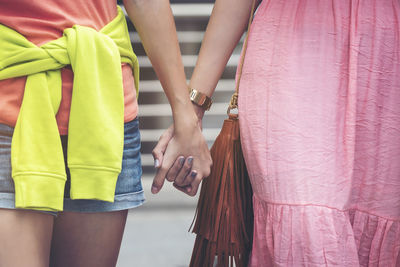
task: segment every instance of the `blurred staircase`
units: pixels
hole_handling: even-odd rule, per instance
[[[148,193],[155,173],[151,152],[163,132],[172,122],[171,111],[166,97],[140,42],[140,38],[134,30],[132,23],[128,22],[133,48],[138,57],[141,70],[140,77],[139,118],[141,131],[142,149],[143,179],[147,199],[149,200],[146,206],[149,208],[162,208],[167,207],[186,208],[193,208],[196,203],[196,198],[189,197],[180,192],[176,191],[171,185],[167,185],[156,197]],[[211,0],[176,0],[171,2],[172,9],[175,19],[186,76],[189,80],[194,69],[201,43],[212,9],[213,5]],[[236,49],[225,70],[213,96],[213,105],[210,111],[207,112],[203,120],[203,132],[210,147],[218,134],[226,115],[227,104],[234,90],[234,78],[240,51],[241,42]]]

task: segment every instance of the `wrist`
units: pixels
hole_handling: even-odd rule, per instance
[[[176,105],[172,112],[173,114],[174,125],[175,129],[179,130],[180,129],[184,129],[190,127],[196,127],[198,121],[198,117],[193,107],[193,105],[189,100],[188,102],[184,104]]]
[[[201,106],[191,100],[189,95],[190,91],[186,89],[187,94],[181,94],[177,95],[173,100],[173,104],[171,106],[175,129],[187,129],[187,127],[193,127],[198,126],[200,121],[201,126],[201,121],[204,115],[205,111],[204,107]]]
[[[193,108],[197,117],[199,121],[201,121],[204,115],[205,111],[205,109],[203,109],[203,108],[199,106],[194,103],[192,103]]]

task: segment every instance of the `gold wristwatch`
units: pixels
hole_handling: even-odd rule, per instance
[[[196,90],[197,89],[190,88],[189,90],[190,100],[197,105],[208,111],[210,108],[212,104],[212,102],[211,98],[204,94]]]

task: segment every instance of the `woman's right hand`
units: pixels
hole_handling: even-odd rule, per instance
[[[152,189],[152,193],[158,193],[164,184],[165,179],[175,184],[182,191],[191,196],[196,195],[199,186],[203,178],[209,176],[211,168],[212,162],[211,156],[207,144],[201,131],[201,120],[190,118],[184,114],[175,120],[174,125],[171,125],[161,137],[156,147],[154,148],[153,153],[157,169],[157,173],[153,181]]]

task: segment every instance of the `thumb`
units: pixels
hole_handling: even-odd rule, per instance
[[[172,141],[168,143],[168,146],[163,157],[163,160],[160,166],[157,170],[157,172],[153,180],[153,182],[151,190],[153,194],[154,194],[158,193],[161,189],[163,185],[166,178],[166,176],[169,170],[173,165],[174,164],[176,159],[179,155],[175,148],[176,146],[173,141]]]
[[[154,148],[152,152],[153,157],[154,161],[154,167],[158,169],[161,165],[163,161],[164,157],[164,152],[165,152],[169,142],[171,140],[172,136],[173,128],[172,130],[170,126],[169,130],[168,128],[165,133],[161,135],[157,144]]]
[[[165,179],[166,178],[159,175],[157,173],[153,180],[152,187],[151,186],[151,191],[153,194],[157,194],[161,189],[163,186]]]

